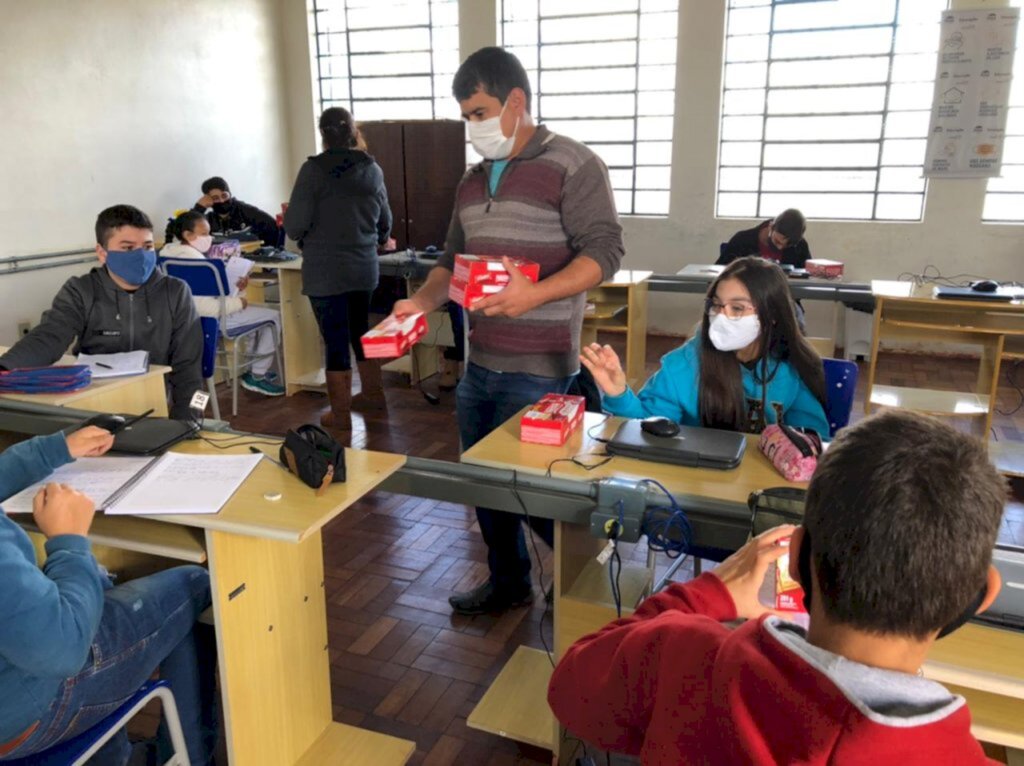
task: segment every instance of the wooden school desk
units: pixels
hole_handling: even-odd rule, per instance
[[[91,536],[97,543],[163,557],[173,563],[207,561],[210,574],[227,749],[232,766],[271,766],[341,764],[356,766],[397,766],[405,763],[414,750],[414,743],[333,722],[330,686],[321,528],[402,466],[405,456],[346,449],[347,483],[332,485],[321,497],[282,468],[268,460],[262,461],[218,514],[135,517],[97,516]],[[172,451],[190,454],[248,454],[248,445],[221,450],[199,440],[178,444]],[[269,440],[259,448],[276,457],[279,441]],[[225,433],[205,434],[212,440],[226,439]]]
[[[663,483],[693,520],[701,518],[704,544],[738,548],[747,540],[736,519],[748,520],[747,497],[754,490],[788,484],[757,449],[756,437],[750,435],[744,457],[738,469],[727,471],[681,467],[618,457],[589,472],[570,462],[552,462],[574,457],[586,464],[601,462],[605,447],[595,439],[611,437],[623,419],[587,412],[582,426],[562,448],[523,443],[518,440],[518,414],[461,455],[464,463],[544,475],[550,466],[552,477],[589,481],[612,476],[637,480],[651,478]],[[555,524],[554,579],[554,656],[556,661],[574,641],[616,618],[607,569],[594,559],[605,543],[584,526],[559,522]],[[552,668],[545,652],[520,646],[468,719],[470,726],[553,750],[567,763],[572,747],[561,735],[545,699]],[[631,563],[626,553],[620,580],[623,616],[628,614],[653,588],[653,567]],[[734,519],[730,526],[722,520],[727,517]]]
[[[150,365],[148,372],[138,375],[95,380],[86,388],[75,392],[56,394],[0,394],[5,399],[101,412],[128,414],[140,414],[152,408],[154,417],[168,417],[168,410],[165,377],[171,370],[170,366]],[[74,356],[64,356],[54,364],[68,365],[77,363]],[[9,347],[0,346],[0,354],[5,353]]]
[[[1024,359],[1024,302],[1005,303],[980,300],[954,300],[933,298],[934,285],[915,286],[912,282],[872,281],[872,290],[875,300],[874,327],[865,401],[865,414],[876,406],[893,406],[941,416],[973,416],[979,421],[981,433],[987,438],[996,404],[1002,358]],[[880,346],[886,341],[956,344],[978,346],[980,357],[975,392],[944,391],[911,387],[875,385],[877,363]]]

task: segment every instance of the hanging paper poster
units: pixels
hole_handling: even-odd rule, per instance
[[[1019,8],[988,8],[975,10],[951,10],[942,12],[936,78],[924,173],[928,177],[970,178],[999,176],[1000,172],[1018,22],[1020,13]]]

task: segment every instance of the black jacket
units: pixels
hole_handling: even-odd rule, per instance
[[[169,377],[172,399],[171,418],[189,419],[189,404],[194,391],[203,389],[202,369],[203,335],[190,290],[184,282],[156,271],[144,285],[132,292],[124,291],[112,281],[105,267],[96,267],[85,275],[70,278],[57,294],[50,309],[43,313],[40,323],[0,358],[0,366],[7,369],[49,365],[58,360],[75,341],[74,353],[84,352],[91,354],[114,353],[143,349],[149,351],[151,363],[172,367]]]
[[[376,287],[379,273],[377,246],[386,242],[390,234],[392,221],[382,170],[370,155],[360,150],[328,150],[307,160],[299,171],[284,220],[285,229],[289,237],[298,242],[303,254],[303,292],[308,296],[323,297],[351,291],[372,291]]]
[[[280,232],[274,217],[254,206],[233,198],[229,202],[230,207],[228,213],[222,216],[214,210],[207,211],[198,202],[193,208],[194,212],[205,213],[211,229],[211,233],[215,235],[221,235],[242,230],[248,227],[265,245],[276,246],[280,244]]]
[[[721,265],[726,265],[738,258],[751,255],[759,255],[759,231],[771,224],[769,220],[751,229],[739,231],[723,246],[716,264]],[[812,257],[806,239],[802,239],[798,244],[786,248],[779,253],[781,263],[791,265],[795,268],[804,268],[807,260]]]

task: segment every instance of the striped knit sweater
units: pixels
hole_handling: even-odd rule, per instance
[[[522,151],[506,166],[493,197],[487,182],[492,163],[487,160],[470,168],[460,183],[444,252],[437,265],[452,272],[456,253],[520,257],[539,262],[542,280],[566,267],[577,255],[584,255],[598,263],[606,280],[618,270],[624,252],[622,234],[606,167],[599,157],[581,143],[549,132],[542,124]],[[514,319],[470,313],[470,361],[493,371],[526,373],[547,377],[564,377],[577,373],[585,292],[540,306]]]

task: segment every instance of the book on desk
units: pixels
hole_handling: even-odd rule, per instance
[[[224,506],[262,459],[262,455],[188,455],[177,453],[167,453],[158,458],[140,457],[115,457],[81,458],[56,470],[47,478],[30,486],[3,502],[6,513],[32,513],[34,496],[48,484],[54,482],[68,485],[89,497],[98,509],[110,515],[214,514]]]

